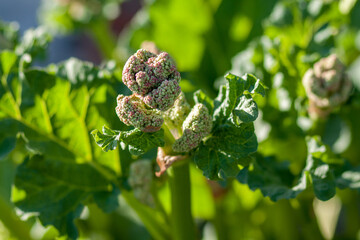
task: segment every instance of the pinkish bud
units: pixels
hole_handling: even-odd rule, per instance
[[[136,127],[137,128],[144,132],[154,132],[160,130],[164,120],[160,114],[155,110],[151,109],[147,109],[144,103],[138,98],[134,95],[129,96],[125,96],[120,94],[117,98],[117,103],[116,112],[120,120],[127,125]]]
[[[157,55],[149,51],[141,49],[129,58],[124,67],[122,79],[125,85],[129,86],[129,89],[139,96],[149,107],[165,111],[171,107],[179,94],[181,90],[179,84],[180,78],[180,74],[176,69],[175,65],[168,53],[162,52]]]
[[[212,126],[212,119],[205,105],[198,103],[192,109],[190,113],[187,117],[183,123],[183,134],[180,138],[176,140],[172,147],[175,152],[188,152],[198,146],[203,138],[207,136],[211,132]]]
[[[180,86],[179,86],[177,81],[173,80],[166,80],[162,82],[160,86],[141,98],[145,104],[152,108],[157,109],[161,111],[165,111],[169,109],[173,105],[181,90]]]
[[[302,80],[305,90],[309,99],[309,114],[315,118],[321,117],[322,118],[326,117],[331,111],[335,107],[339,106],[347,100],[350,95],[352,88],[352,84],[345,72],[345,67],[336,56],[335,53],[326,58],[324,58],[315,63],[313,69],[309,69],[305,74]]]

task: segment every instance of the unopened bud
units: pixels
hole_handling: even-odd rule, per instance
[[[347,100],[352,90],[352,84],[345,72],[345,67],[336,56],[335,53],[326,58],[324,58],[314,64],[313,69],[309,69],[305,74],[302,81],[306,92],[310,102],[309,113],[312,117],[316,118],[320,117],[324,118],[330,113],[333,108],[339,106]]]
[[[170,108],[174,103],[181,90],[179,84],[180,78],[180,74],[176,69],[174,62],[167,52],[162,52],[157,55],[149,51],[141,49],[129,58],[124,67],[122,80],[126,86],[140,97],[149,107],[164,111]]]
[[[151,109],[147,109],[144,103],[138,98],[134,95],[129,96],[125,96],[120,94],[117,98],[117,103],[116,112],[120,120],[124,123],[129,126],[133,126],[139,129],[144,132],[154,132],[160,130],[164,120],[160,114],[155,110]]]
[[[212,119],[210,115],[206,106],[198,102],[192,109],[190,113],[187,117],[183,123],[183,134],[180,138],[176,140],[172,147],[175,152],[188,152],[196,147],[200,144],[201,140],[211,132],[212,126]]]

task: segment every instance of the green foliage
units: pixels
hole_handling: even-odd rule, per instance
[[[113,130],[103,125],[102,134],[99,130],[94,130],[91,132],[97,144],[101,147],[103,151],[115,150],[118,144],[121,144],[124,149],[127,145],[131,154],[136,155],[140,155],[145,153],[153,148],[157,147],[161,147],[165,145],[164,138],[164,132],[161,128],[159,131],[151,133],[145,133],[138,129],[134,129],[129,131],[119,131]]]
[[[250,166],[241,170],[237,176],[237,180],[242,183],[247,184],[253,190],[260,189],[264,196],[269,196],[271,200],[276,201],[283,199],[288,199],[295,198],[311,184],[317,198],[323,201],[330,200],[335,194],[335,187],[343,188],[348,187],[359,190],[360,174],[356,168],[352,170],[348,163],[333,154],[326,145],[323,145],[318,137],[309,138],[307,139],[308,151],[308,155],[305,168],[298,179],[298,183],[292,187],[295,177],[288,169],[288,163],[284,162],[281,163],[272,158],[264,158],[261,156],[257,156]],[[343,176],[347,176],[346,181]]]
[[[96,169],[88,163],[80,164],[73,162],[67,162],[44,156],[35,155],[27,159],[18,167],[15,182],[16,187],[23,190],[26,194],[26,198],[15,201],[16,206],[21,210],[25,212],[32,212],[38,214],[39,218],[44,225],[52,225],[56,227],[62,235],[67,234],[69,238],[75,239],[78,235],[76,227],[74,223],[74,219],[79,217],[83,208],[83,202],[93,194],[98,194],[102,192],[112,192],[111,182]],[[108,204],[107,207],[116,208],[118,204]]]
[[[2,159],[13,151],[32,154],[17,169],[15,180],[15,186],[26,194],[22,198],[15,201],[18,208],[25,212],[36,212],[43,225],[54,225],[62,235],[66,234],[71,238],[76,238],[77,231],[73,222],[80,215],[84,204],[92,198],[103,207],[108,210],[116,208],[117,204],[112,193],[119,194],[116,177],[116,173],[120,171],[120,165],[112,160],[120,158],[117,151],[110,154],[103,154],[90,137],[90,129],[99,123],[109,124],[111,118],[105,119],[107,115],[102,114],[104,108],[111,106],[115,107],[114,103],[107,103],[107,98],[114,98],[113,92],[108,79],[102,71],[92,65],[75,59],[59,64],[59,68],[50,72],[45,69],[25,68],[21,67],[21,57],[10,51],[4,51],[0,53],[1,64],[1,81],[0,92],[1,112],[0,117],[1,145],[1,153]],[[31,49],[23,52],[37,54],[42,48],[33,48],[38,41],[33,41]],[[20,45],[25,46],[25,42]]]
[[[249,74],[239,77],[232,74],[228,74],[224,77],[227,81],[226,85],[221,86],[218,97],[211,103],[205,95],[201,92],[196,92],[194,97],[196,102],[205,102],[207,106],[214,107],[213,117],[214,121],[214,125],[211,135],[194,153],[194,160],[196,164],[203,172],[206,177],[210,179],[215,179],[233,177],[239,172],[239,165],[246,166],[251,159],[250,155],[256,151],[258,144],[254,130],[253,121],[255,121],[258,115],[258,107],[251,95],[256,94],[265,95],[265,87],[257,78]]]
[[[26,31],[23,37],[19,38],[19,28],[15,23],[0,23],[0,209],[12,210],[0,212],[0,239],[3,225],[13,233],[19,227],[17,237],[29,239],[29,224],[34,225],[31,235],[40,224],[46,227],[38,238],[85,238],[96,236],[106,239],[175,239],[183,236],[175,232],[185,233],[188,240],[195,236],[191,215],[198,219],[196,227],[204,239],[215,229],[218,239],[254,239],[354,239],[358,235],[360,178],[359,160],[360,128],[359,65],[360,61],[359,24],[360,2],[355,0],[335,1],[269,1],[199,0],[145,1],[143,7],[116,39],[109,26],[119,24],[111,21],[120,14],[121,1],[117,0],[65,1],[45,0],[42,5],[39,16],[44,26]],[[175,60],[184,80],[180,84],[191,105],[201,103],[207,107],[213,121],[211,133],[191,152],[177,156],[171,149],[172,143],[182,134],[181,126],[164,126],[159,132],[147,133],[124,126],[115,114],[117,94],[128,95],[128,91],[120,81],[123,62],[145,40],[151,40],[162,50],[169,52]],[[347,73],[354,86],[352,94],[346,102],[332,111],[326,119],[313,119],[308,115],[309,101],[301,81],[304,74],[315,62],[334,52],[347,67]],[[76,29],[88,33],[106,58],[115,59],[99,66],[74,58],[43,68],[33,66],[38,58],[44,58],[51,39],[49,33],[70,33]],[[156,172],[155,160],[174,164],[162,177],[153,179],[149,190],[154,202],[152,209],[136,200],[128,181],[130,163],[145,158]],[[330,204],[340,198],[341,216],[326,217],[338,223],[329,237],[324,231],[313,201],[315,197]],[[11,212],[15,206],[22,217],[31,216],[25,224]],[[160,146],[168,155],[163,158],[155,150]],[[186,164],[190,164],[191,179],[188,173]],[[187,217],[179,220],[175,215]],[[328,212],[336,208],[332,204]]]

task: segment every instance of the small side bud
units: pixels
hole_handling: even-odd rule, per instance
[[[149,51],[141,49],[129,58],[124,67],[122,78],[125,85],[142,99],[149,107],[163,111],[169,109],[174,103],[181,90],[179,84],[180,78],[181,80],[180,74],[176,69],[174,62],[167,52],[162,52],[157,55]]]
[[[139,129],[144,132],[154,132],[160,130],[164,120],[160,114],[155,110],[147,109],[144,103],[138,98],[134,95],[129,96],[125,96],[120,94],[117,98],[117,103],[116,112],[120,120],[124,123],[129,126],[133,126]]]
[[[306,93],[309,99],[309,114],[314,118],[325,118],[335,107],[339,106],[349,98],[352,88],[352,84],[345,72],[345,67],[337,57],[333,54],[326,58],[324,58],[315,63],[313,69],[309,69],[305,74],[302,80]]]
[[[190,113],[187,117],[183,123],[183,134],[180,138],[176,140],[172,147],[175,152],[188,152],[193,149],[197,147],[200,143],[202,139],[210,133],[212,128],[212,119],[210,115],[206,106],[198,102],[192,109]]]
[[[150,206],[154,206],[154,200],[151,194],[151,186],[153,178],[153,171],[151,161],[145,160],[138,160],[130,165],[130,168],[128,182],[132,189],[135,197],[137,199],[142,203]]]

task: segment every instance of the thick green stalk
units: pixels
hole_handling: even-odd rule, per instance
[[[193,218],[191,212],[191,195],[190,182],[189,163],[188,162],[172,167],[172,174],[169,180],[170,184],[172,213],[171,212],[172,228],[172,235],[174,240],[184,240],[182,239],[190,240],[195,239],[195,228]]]
[[[175,162],[173,166],[168,170],[170,170],[169,177],[169,181],[171,196],[171,220],[172,234],[173,240],[184,240],[182,239],[191,240],[196,239],[195,227],[191,211],[191,196],[189,162],[187,159],[184,159],[179,162]],[[164,123],[163,128],[165,132],[165,141],[166,143],[163,149],[166,155],[173,155],[177,154],[172,151],[172,145],[175,141],[174,137],[171,133],[168,127]]]

